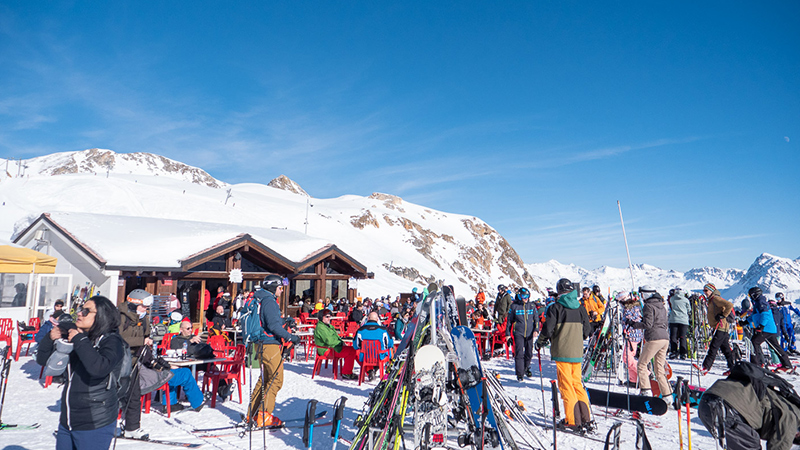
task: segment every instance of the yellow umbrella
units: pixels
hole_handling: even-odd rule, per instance
[[[23,247],[17,247],[9,245],[0,245],[0,273],[23,273],[54,274],[57,261],[57,258],[42,253],[34,250]]]

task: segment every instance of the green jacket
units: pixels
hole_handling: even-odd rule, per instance
[[[800,409],[769,388],[767,390],[761,401],[750,383],[744,384],[737,381],[723,379],[715,382],[705,393],[715,395],[721,398],[737,411],[747,423],[758,432],[762,439],[767,440],[767,449],[772,450],[789,450],[792,446],[792,441],[800,425]]]
[[[317,325],[314,332],[314,343],[317,348],[318,355],[322,355],[327,350],[319,347],[324,347],[333,348],[335,352],[340,352],[344,344],[341,338],[333,327],[320,321]]]
[[[579,363],[583,361],[583,340],[591,334],[591,324],[586,310],[581,304],[577,297],[577,289],[562,295],[547,309],[544,326],[538,340],[539,346],[544,346],[547,340],[551,340],[550,354],[553,360],[558,362]]]

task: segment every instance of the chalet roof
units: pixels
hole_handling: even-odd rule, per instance
[[[359,271],[366,273],[366,268],[335,246],[324,240],[286,229],[261,228],[252,226],[156,218],[67,212],[43,214],[16,238],[18,238],[41,221],[58,230],[89,255],[107,268],[116,269],[139,268],[159,268],[177,270],[185,270],[186,265],[228,246],[243,242],[256,247],[288,268],[295,268],[302,263],[305,268],[310,261],[334,251]]]

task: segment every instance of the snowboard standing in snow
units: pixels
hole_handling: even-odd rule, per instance
[[[458,357],[457,371],[460,382],[468,398],[470,412],[476,425],[478,436],[474,436],[471,441],[478,445],[478,448],[500,448],[500,441],[494,413],[489,402],[484,401],[484,385],[482,369],[474,335],[469,328],[462,326],[454,327],[451,333],[454,349]]]
[[[655,415],[665,415],[669,407],[662,398],[637,395],[630,395],[629,401],[627,394],[606,391],[597,389],[588,388],[586,389],[591,404],[599,406],[608,406],[608,407],[633,411]],[[628,406],[630,401],[630,409]]]
[[[414,448],[425,448],[432,443],[443,445],[447,438],[447,397],[445,392],[446,372],[446,362],[444,353],[436,346],[427,345],[420,348],[414,358],[415,381],[414,390],[415,401],[414,416]]]

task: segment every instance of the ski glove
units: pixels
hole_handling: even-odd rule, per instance
[[[546,347],[549,343],[547,339],[538,339],[534,342],[534,346],[535,350],[539,351],[541,348]]]

